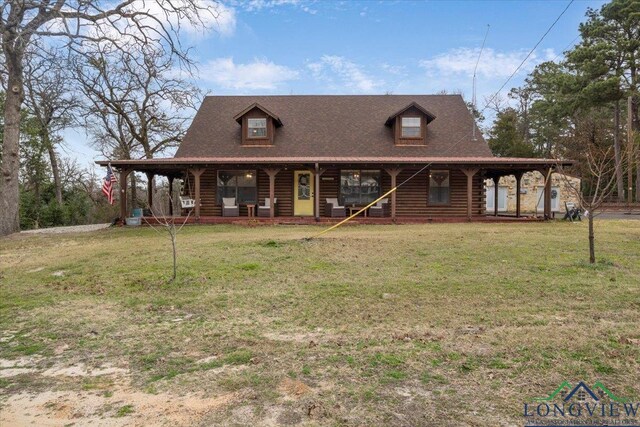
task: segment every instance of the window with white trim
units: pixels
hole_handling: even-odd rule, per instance
[[[267,137],[267,118],[249,118],[247,123],[248,127],[248,138],[263,138]]]
[[[421,117],[401,117],[401,138],[419,138],[422,136],[421,127]]]

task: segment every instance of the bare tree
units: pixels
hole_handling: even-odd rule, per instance
[[[24,77],[25,55],[30,46],[38,39],[48,38],[54,42],[62,42],[69,50],[80,51],[88,44],[112,45],[123,50],[133,45],[156,45],[180,60],[183,65],[189,66],[187,50],[183,48],[178,37],[182,25],[202,26],[210,22],[210,17],[216,17],[217,11],[214,3],[206,0],[160,0],[149,2],[138,0],[122,0],[110,2],[97,0],[4,0],[0,5],[0,41],[2,48],[2,66],[7,89],[4,113],[3,153],[0,168],[0,235],[5,235],[19,230],[19,160],[21,109],[24,99]]]
[[[495,112],[497,114],[502,112],[509,107],[509,103],[507,99],[503,96],[498,93],[490,97],[484,97],[485,104],[485,108]]]
[[[187,124],[201,99],[199,90],[184,79],[176,75],[174,61],[158,50],[143,48],[134,53],[130,51],[124,56],[117,51],[106,52],[102,50],[86,53],[90,60],[84,61],[82,57],[75,65],[75,78],[88,103],[85,124],[92,132],[95,145],[106,155],[112,155],[114,151],[119,151],[122,155],[151,158],[168,148],[177,146],[186,132]]]
[[[62,182],[60,174],[59,160],[56,151],[56,146],[61,140],[58,133],[70,124],[72,120],[72,114],[78,103],[73,94],[65,61],[56,51],[46,50],[38,46],[32,46],[32,50],[27,53],[27,62],[25,66],[25,77],[24,81],[25,93],[25,106],[28,112],[33,116],[38,128],[37,132],[43,146],[47,151],[55,188],[55,197],[59,205],[63,204],[62,195]]]
[[[165,204],[159,204],[156,208],[149,206],[153,218],[152,222],[145,219],[146,223],[159,233],[166,232],[171,243],[172,251],[172,257],[173,265],[171,281],[174,281],[177,277],[177,236],[189,219],[191,212],[190,210],[186,217],[177,225],[175,216],[167,216],[164,207]],[[172,198],[168,195],[169,204],[173,204]]]
[[[582,147],[583,154],[576,165],[569,170],[564,170],[561,164],[557,166],[566,183],[579,201],[582,208],[586,210],[588,221],[589,260],[592,264],[596,262],[595,247],[594,219],[599,213],[602,205],[616,189],[616,158],[612,155],[613,147],[611,143],[612,135],[600,122],[602,119],[591,113],[577,120],[573,138],[574,142]],[[567,174],[580,177],[580,184],[576,184],[567,178]]]
[[[167,149],[177,146],[186,132],[187,126],[200,101],[200,91],[176,73],[174,61],[155,48],[140,47],[123,54],[117,50],[100,48],[76,58],[74,68],[74,75],[87,103],[84,124],[90,133],[94,144],[108,158],[128,159],[137,158],[152,158]],[[131,188],[132,206],[135,206],[136,198],[135,177],[131,174]]]

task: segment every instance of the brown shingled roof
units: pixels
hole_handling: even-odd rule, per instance
[[[175,156],[177,158],[240,158],[244,159],[279,158],[381,158],[492,157],[489,147],[477,129],[477,140],[472,140],[472,128],[475,124],[462,97],[458,95],[348,95],[344,96],[210,96],[206,97]],[[284,125],[276,130],[274,146],[265,147],[249,147],[241,145],[241,127],[233,118],[240,112],[257,103],[267,110],[276,112]],[[419,105],[436,117],[427,127],[426,146],[396,146],[392,129],[385,125],[387,118],[413,103]]]

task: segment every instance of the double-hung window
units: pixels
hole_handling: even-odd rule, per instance
[[[247,118],[248,132],[248,138],[267,138],[267,118]]]
[[[422,136],[421,127],[421,117],[401,117],[401,138],[419,138]]]

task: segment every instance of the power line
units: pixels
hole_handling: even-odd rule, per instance
[[[514,71],[504,83],[486,103],[480,113],[483,113],[493,100],[516,74],[549,33],[575,0],[570,0],[570,1],[565,8],[546,31]],[[344,220],[306,239],[309,240],[318,237],[323,234],[334,229],[360,214],[370,206],[376,203],[388,195],[392,193],[421,173],[433,164],[433,162],[429,162],[408,178],[367,206],[361,209]],[[466,134],[450,146],[449,147],[444,154],[448,153],[450,151],[470,135],[471,132]],[[475,118],[474,120],[474,131],[475,129]]]
[[[552,60],[551,62],[554,62],[561,56],[571,47],[575,44],[576,40],[578,40],[581,36],[581,34],[578,34],[566,47],[562,49],[562,51],[557,54]]]
[[[546,37],[575,0],[570,0],[570,1],[565,8],[546,31],[519,65],[500,88],[494,94],[486,103],[480,113],[484,112],[492,101],[502,90],[507,84],[516,74],[536,49]],[[432,162],[430,162],[402,183],[396,186],[396,189],[400,187],[423,171],[428,167],[432,165]],[[445,154],[449,152],[466,138],[470,135],[467,133],[457,141],[449,147]],[[475,128],[475,118],[474,120],[474,130]]]
[[[490,29],[490,25],[488,23],[487,28],[477,60],[475,66],[473,75],[472,90],[472,105],[474,110],[477,110],[476,93],[476,80],[477,70],[481,56],[483,52],[487,37]],[[476,140],[475,130],[476,130],[475,124],[472,128],[473,135],[471,139]]]
[[[551,25],[534,46],[523,60],[495,94],[491,97],[481,112],[484,112],[488,106],[494,99],[517,73],[524,64],[549,33],[575,0],[571,0],[565,8]]]

